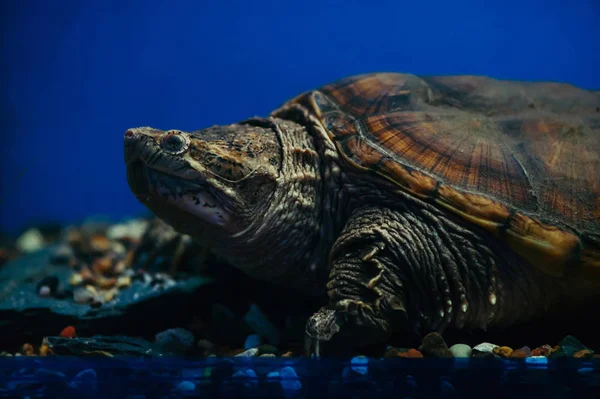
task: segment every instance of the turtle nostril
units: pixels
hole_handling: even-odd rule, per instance
[[[133,130],[129,129],[125,132],[125,137],[130,138],[134,136],[134,134]]]

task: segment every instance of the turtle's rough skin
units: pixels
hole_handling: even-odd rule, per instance
[[[307,295],[327,293],[330,301],[308,320],[306,331],[313,344],[339,334],[359,345],[380,341],[396,331],[419,335],[449,327],[464,328],[507,326],[537,317],[560,307],[576,306],[600,294],[600,94],[564,84],[511,82],[476,76],[420,77],[406,74],[382,73],[350,77],[302,94],[284,104],[267,118],[254,118],[227,126],[216,126],[192,132],[164,131],[148,127],[129,129],[124,136],[128,182],[139,200],[179,232],[189,234],[210,246],[215,253],[255,278],[280,284]]]

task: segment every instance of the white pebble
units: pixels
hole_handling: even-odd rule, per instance
[[[40,287],[38,294],[43,297],[48,297],[51,295],[51,291],[50,287],[46,286],[41,286],[43,287]]]
[[[251,357],[256,356],[258,352],[258,348],[250,348],[241,353],[237,354],[236,357]]]
[[[499,346],[491,343],[486,342],[479,344],[472,349],[480,352],[491,353],[493,353],[493,349]]]
[[[30,229],[25,232],[17,239],[16,243],[17,249],[23,252],[33,252],[39,250],[45,246],[44,238],[40,231],[36,229]]]
[[[470,358],[472,354],[472,350],[470,346],[465,344],[462,344],[458,343],[460,344],[455,344],[453,345],[449,348],[455,358]]]

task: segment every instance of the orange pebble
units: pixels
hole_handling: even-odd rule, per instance
[[[73,326],[69,326],[65,328],[64,328],[59,335],[60,337],[67,338],[74,338],[77,336],[76,333],[75,329]]]
[[[419,350],[415,349],[410,349],[406,352],[400,352],[396,354],[397,357],[406,358],[423,358],[423,355]]]
[[[28,343],[27,343],[23,345],[21,353],[26,356],[32,356],[35,354],[34,349],[32,345]]]
[[[51,352],[49,346],[46,344],[42,344],[39,349],[39,352],[40,356],[46,356]]]

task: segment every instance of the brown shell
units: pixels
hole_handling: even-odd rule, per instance
[[[350,77],[301,95],[289,102],[303,104],[315,114],[334,141],[342,157],[353,167],[378,173],[414,195],[452,211],[493,234],[536,267],[552,275],[563,276],[576,265],[597,275],[600,270],[600,93],[580,89],[567,84],[511,82],[476,76],[420,77],[406,74],[380,73]]]

